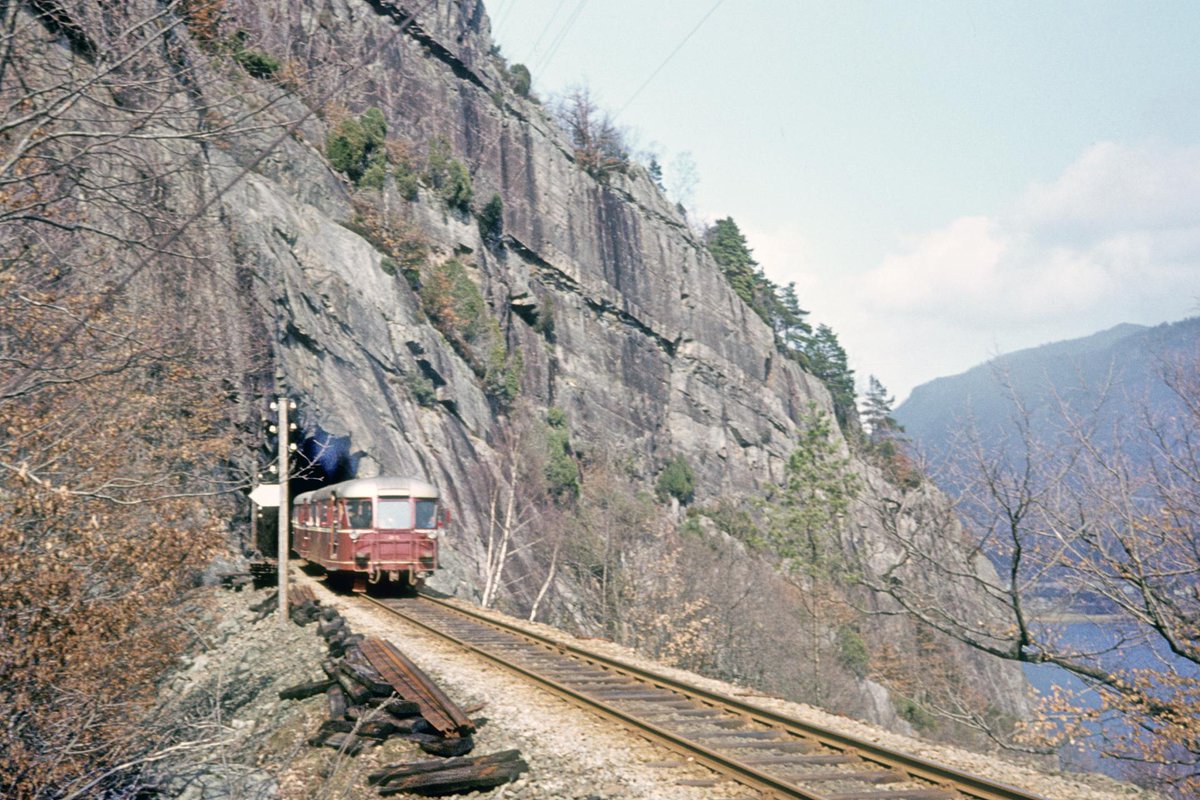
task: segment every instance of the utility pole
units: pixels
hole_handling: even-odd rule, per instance
[[[285,397],[280,397],[273,405],[277,406],[278,414],[278,454],[279,488],[277,559],[279,618],[281,626],[286,626],[289,618],[287,592],[289,539],[290,504],[289,485],[289,456],[290,452],[288,411],[290,406],[294,407],[294,403]]]

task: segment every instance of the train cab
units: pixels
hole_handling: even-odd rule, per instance
[[[343,482],[299,495],[292,502],[292,547],[299,556],[331,573],[353,575],[355,591],[364,591],[368,583],[390,582],[405,588],[420,585],[438,567],[438,540],[449,521],[449,512],[442,504],[437,487],[425,481],[408,477],[382,476]]]

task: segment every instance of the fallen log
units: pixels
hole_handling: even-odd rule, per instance
[[[276,607],[278,603],[278,591],[270,595],[259,603],[250,606],[250,611],[259,612],[272,609]]]
[[[456,768],[464,766],[480,766],[520,759],[520,750],[513,749],[469,758],[456,758],[418,761],[385,766],[368,774],[368,783],[373,784],[386,783],[396,778]]]
[[[328,734],[337,733],[350,733],[354,731],[355,726],[355,722],[343,719],[327,719],[322,722],[317,731],[312,738],[323,741]]]
[[[371,689],[363,685],[344,673],[339,672],[335,677],[350,702],[355,705],[360,705],[373,695]]]
[[[318,634],[327,640],[336,634],[336,632],[346,627],[346,622],[344,618],[340,617],[336,617],[335,619],[319,623],[318,628]]]
[[[444,737],[440,736],[420,733],[415,733],[405,737],[417,743],[421,750],[429,754],[444,757],[452,757],[463,756],[472,750],[474,745],[473,737],[469,736]]]
[[[397,696],[378,696],[367,699],[366,706],[376,707],[398,717],[420,716],[420,706],[416,702],[405,700]]]
[[[365,736],[384,739],[397,734],[410,734],[415,723],[415,718],[401,719],[381,712],[372,715],[361,720],[358,725],[358,732]]]
[[[370,690],[374,696],[390,696],[393,692],[393,687],[381,677],[377,671],[370,667],[354,663],[349,656],[337,666],[341,672]]]
[[[319,681],[303,683],[280,691],[278,695],[280,699],[305,699],[328,691],[337,682],[329,678]]]
[[[348,709],[348,705],[345,693],[341,686],[335,682],[326,692],[329,710],[328,717],[333,720],[339,720],[345,718]]]
[[[403,793],[409,793],[424,796],[439,796],[491,789],[509,782],[528,770],[528,766],[517,751],[506,751],[504,758],[499,760],[479,761],[475,759],[451,759],[440,763],[442,768],[409,773],[390,778],[379,786],[380,795],[386,796]]]
[[[321,612],[320,608],[314,600],[310,600],[292,608],[289,615],[293,622],[303,627],[318,619]]]

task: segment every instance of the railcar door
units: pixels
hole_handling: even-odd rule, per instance
[[[297,543],[296,549],[303,557],[307,558],[310,550],[312,537],[313,509],[311,501],[301,505],[298,515],[298,523],[296,531]]]
[[[332,498],[327,504],[328,512],[328,519],[330,543],[329,556],[330,560],[334,561],[338,560],[340,531],[339,519],[342,512],[342,502],[336,498]]]

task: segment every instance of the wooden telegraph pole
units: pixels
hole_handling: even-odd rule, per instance
[[[279,480],[278,531],[277,556],[279,619],[281,626],[286,626],[288,622],[288,608],[287,591],[290,511],[289,478],[289,458],[290,454],[288,408],[295,405],[286,397],[280,397],[276,402],[278,413],[278,458]]]

